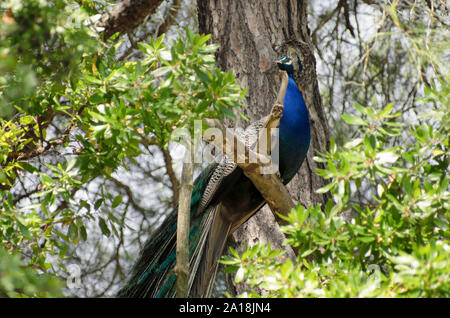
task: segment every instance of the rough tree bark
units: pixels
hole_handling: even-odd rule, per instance
[[[303,65],[303,72],[296,76],[296,81],[302,92],[309,110],[311,126],[311,143],[308,155],[299,172],[289,184],[288,188],[293,199],[306,206],[312,203],[325,203],[328,198],[323,195],[316,194],[315,190],[323,186],[326,182],[315,174],[315,169],[321,165],[311,160],[316,151],[322,152],[329,148],[329,132],[316,77],[316,63],[307,24],[306,0],[261,1],[257,0],[237,0],[233,1],[221,0],[198,0],[199,32],[212,34],[211,42],[221,44],[216,59],[223,70],[232,70],[243,87],[248,88],[247,101],[248,107],[242,110],[252,122],[268,114],[275,100],[280,81],[275,59],[293,50],[299,52]],[[247,243],[251,245],[257,242],[271,242],[273,248],[281,248],[284,237],[269,208],[266,206],[235,231],[229,243],[240,252]],[[234,279],[227,279],[229,291],[233,294],[238,294],[244,291],[245,286],[234,283]],[[249,124],[240,118],[234,125],[243,127]],[[294,257],[293,250],[287,247],[288,257]]]

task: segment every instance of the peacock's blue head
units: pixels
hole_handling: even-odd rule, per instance
[[[287,56],[282,56],[277,60],[277,64],[280,70],[284,70],[285,71],[290,75],[292,75],[294,72],[294,68],[293,63],[291,58]]]

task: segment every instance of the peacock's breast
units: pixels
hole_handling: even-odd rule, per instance
[[[292,134],[282,134],[282,131],[280,131],[279,158],[279,169],[280,175],[282,179],[285,184],[289,182],[298,171],[301,165],[306,157],[309,147],[310,141],[310,137],[307,133],[294,135]]]
[[[279,126],[279,169],[281,177],[285,183],[289,182],[299,169],[306,156],[310,143],[310,128],[308,111],[302,95],[297,86],[292,78],[290,78],[285,97],[283,114]]]

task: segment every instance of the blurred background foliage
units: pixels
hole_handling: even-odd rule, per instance
[[[232,75],[217,69],[214,62],[215,45],[205,44],[209,37],[196,35],[196,1],[162,1],[159,8],[131,33],[102,40],[96,21],[118,1],[8,0],[0,4],[0,247],[0,295],[9,297],[86,296],[113,296],[124,282],[136,256],[149,234],[177,202],[181,154],[178,144],[169,139],[176,127],[192,127],[191,123],[206,116],[233,117],[244,94]],[[298,260],[283,260],[283,255],[265,246],[255,245],[243,254],[225,258],[230,271],[237,271],[236,280],[249,284],[249,296],[253,286],[264,287],[270,296],[351,296],[449,296],[449,194],[448,184],[449,86],[449,5],[444,1],[355,1],[310,1],[308,26],[316,51],[318,79],[333,138],[329,152],[315,158],[326,163],[327,169],[316,172],[331,182],[318,192],[331,192],[333,199],[324,207],[300,207],[289,216],[291,224],[284,228],[288,242],[299,250]]]

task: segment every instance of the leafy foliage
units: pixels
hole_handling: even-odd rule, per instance
[[[12,256],[4,249],[0,246],[0,297],[56,297],[61,296],[61,282],[50,275],[46,274],[38,274],[31,268],[26,267],[21,261],[18,256]]]
[[[75,194],[87,183],[100,176],[108,178],[120,167],[142,153],[141,146],[152,143],[166,149],[174,129],[182,127],[191,129],[193,121],[208,117],[234,116],[232,110],[239,106],[244,94],[231,73],[222,72],[215,66],[214,53],[217,47],[206,43],[210,36],[195,34],[188,29],[173,43],[165,45],[163,36],[138,45],[144,54],[142,60],[121,62],[116,59],[117,35],[104,44],[96,30],[88,26],[89,16],[94,13],[92,2],[31,0],[27,1],[9,1],[0,5],[3,15],[0,25],[0,225],[0,242],[10,253],[23,256],[31,267],[40,271],[61,275],[67,272],[63,261],[69,248],[89,238],[87,223],[95,221],[105,237],[119,236],[117,228],[125,225],[108,209],[116,209],[122,202],[122,196],[104,192],[92,202],[86,196],[75,198]],[[14,289],[19,294],[34,296],[39,295],[34,288],[41,288],[30,275],[30,289],[22,290],[23,282],[13,279],[0,286],[0,290],[8,294]],[[15,189],[20,184],[27,192],[19,195]]]

